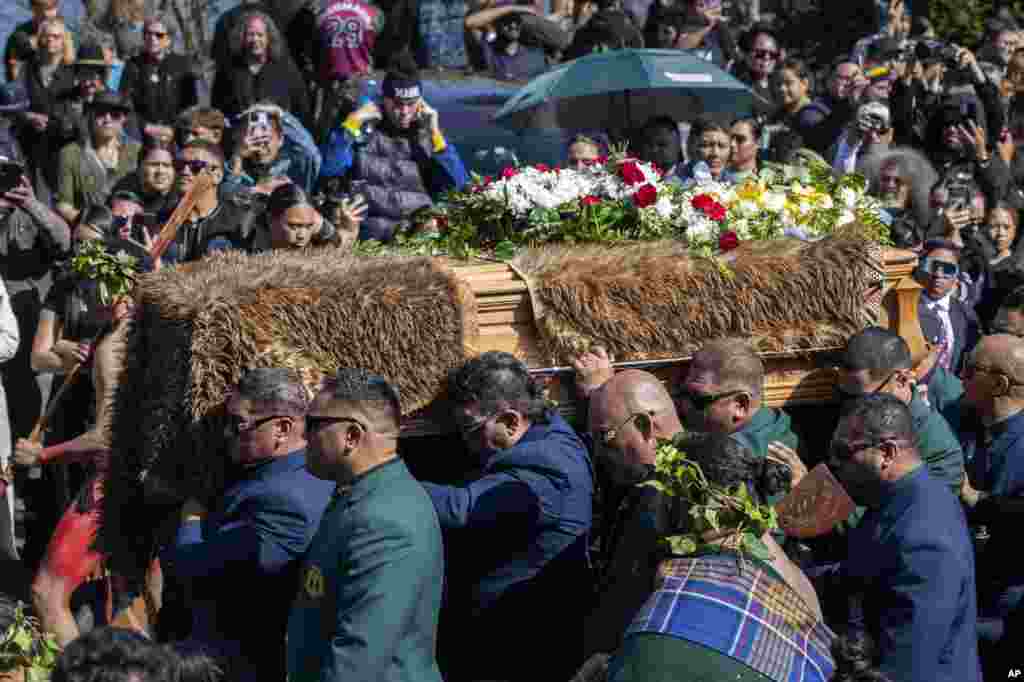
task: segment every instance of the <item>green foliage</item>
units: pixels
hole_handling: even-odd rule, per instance
[[[990,0],[929,0],[929,16],[940,39],[968,47],[974,48],[979,46],[984,33],[984,23],[994,12],[994,3]],[[1011,11],[1020,12],[1024,7],[1024,2],[1017,0],[1009,4]]]
[[[0,636],[0,673],[9,670],[19,668],[27,669],[29,682],[42,682],[49,679],[50,673],[55,665],[60,649],[52,635],[43,633],[38,620],[28,615],[24,604],[18,604],[13,625]]]
[[[123,251],[112,255],[100,240],[92,240],[81,243],[71,262],[71,269],[78,277],[95,281],[97,285],[100,302],[104,305],[111,305],[115,300],[129,296],[133,288],[138,267],[138,260]]]
[[[681,498],[688,503],[690,520],[686,533],[665,537],[664,541],[672,553],[683,556],[726,549],[767,561],[771,559],[771,554],[760,538],[767,532],[779,527],[774,507],[757,504],[744,483],[730,490],[710,483],[698,464],[690,460],[676,445],[677,440],[661,440],[658,444],[654,478],[646,483],[669,496]]]

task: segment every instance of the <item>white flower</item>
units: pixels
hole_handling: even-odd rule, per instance
[[[854,222],[856,218],[855,214],[849,209],[845,209],[838,218],[835,226],[838,227]]]
[[[659,216],[666,219],[671,217],[674,211],[674,207],[670,198],[666,196],[660,197],[655,205],[655,209]]]
[[[765,209],[775,213],[781,212],[785,208],[786,200],[785,194],[781,192],[769,191],[763,195],[763,202]]]
[[[845,187],[840,190],[838,198],[842,206],[851,209],[858,203],[858,193],[850,187]]]

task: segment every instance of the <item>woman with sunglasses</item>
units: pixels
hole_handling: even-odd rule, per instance
[[[84,209],[91,205],[103,205],[117,183],[136,170],[140,144],[125,140],[124,127],[132,106],[117,94],[100,92],[87,105],[88,135],[81,141],[69,145],[60,151],[58,191],[56,209],[69,224],[75,224]]]
[[[755,96],[755,113],[769,115],[774,112],[778,105],[777,91],[772,82],[772,77],[783,57],[783,52],[774,33],[765,25],[756,25],[744,35],[740,45],[744,52],[744,59],[736,64],[734,71],[736,78],[749,86]]]
[[[35,371],[62,374],[66,380],[79,364],[81,373],[57,408],[44,446],[27,439],[17,440],[14,458],[18,466],[29,467],[45,464],[76,465],[73,478],[66,491],[78,490],[57,524],[33,584],[34,605],[46,631],[54,633],[62,646],[78,636],[78,627],[69,607],[72,593],[97,572],[102,556],[93,548],[109,448],[108,436],[111,403],[118,373],[123,364],[126,324],[132,306],[123,300],[108,305],[100,299],[95,281],[80,278],[69,270],[59,275],[44,305],[32,344],[32,364]],[[109,253],[125,252],[142,260],[144,252],[130,242],[117,239],[110,211],[93,207],[85,216],[75,235],[77,243],[101,239]],[[53,466],[43,468],[54,474]]]

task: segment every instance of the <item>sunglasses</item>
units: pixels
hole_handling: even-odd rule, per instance
[[[933,276],[946,277],[948,278],[955,277],[959,274],[959,267],[957,264],[941,261],[932,260],[926,258],[921,268],[927,273]]]
[[[370,431],[364,423],[357,419],[349,417],[321,417],[308,415],[305,417],[306,433],[310,434],[316,433],[335,424],[347,422],[357,424],[365,431]]]
[[[691,404],[700,412],[704,412],[714,404],[720,400],[737,396],[748,392],[744,390],[732,390],[714,394],[704,394],[691,391],[685,388],[680,388],[673,393],[673,397],[677,400],[686,400]]]
[[[891,372],[886,378],[877,388],[872,391],[863,393],[858,393],[844,389],[837,385],[836,390],[841,402],[845,402],[849,400],[854,400],[866,396],[879,394],[885,389],[892,379],[896,376],[897,372]],[[847,371],[857,371],[848,369]]]
[[[768,59],[773,60],[779,58],[780,54],[779,52],[767,50],[755,50],[751,52],[753,57],[759,59]]]
[[[177,160],[174,164],[175,169],[180,172],[187,169],[194,175],[199,174],[199,173],[212,167],[211,163],[206,161],[196,159],[198,160]]]
[[[152,31],[146,30],[148,31],[144,31],[144,37],[154,37],[160,39],[166,38],[169,34],[166,32],[162,32]]]
[[[851,459],[858,453],[878,446],[888,441],[865,441],[849,443],[845,443],[840,441],[832,441],[829,446],[828,453],[828,459],[839,461],[847,461]]]
[[[135,216],[113,216],[111,223],[114,228],[121,228],[121,227],[133,225]]]
[[[622,422],[616,426],[609,429],[598,431],[596,435],[598,436],[597,441],[606,446],[610,445],[617,437],[619,431],[637,418],[643,416],[653,416],[653,412],[641,411],[632,414]]]
[[[238,415],[229,414],[227,417],[227,423],[224,431],[231,435],[239,435],[242,433],[254,431],[264,424],[277,419],[285,418],[285,415],[275,415],[266,417],[252,422],[248,422]]]

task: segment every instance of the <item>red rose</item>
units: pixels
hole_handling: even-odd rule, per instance
[[[606,155],[601,155],[596,158],[596,163],[601,164],[606,164],[608,160],[608,156]]]
[[[581,199],[581,204],[584,206],[588,206],[598,204],[602,201],[599,198],[592,195],[587,195]]]
[[[714,221],[719,222],[723,221],[726,217],[727,212],[724,206],[714,201],[711,206],[710,206],[704,211],[707,216]]]
[[[634,194],[633,199],[634,204],[639,208],[643,208],[653,205],[658,199],[656,187],[648,183],[640,187],[638,191]]]
[[[627,161],[620,167],[620,173],[623,180],[626,184],[631,186],[645,181],[645,177],[635,161]]]
[[[711,205],[715,203],[713,198],[707,194],[701,194],[694,197],[691,201],[692,207],[698,210],[706,212]]]
[[[538,171],[543,172],[547,172],[551,170],[546,164],[542,163],[539,163],[535,165],[535,169]]]
[[[731,230],[720,235],[718,243],[719,245],[719,249],[723,252],[731,251],[739,246],[739,239],[736,233]]]
[[[488,175],[483,178],[483,185],[487,185],[491,184],[492,180],[492,177]]]
[[[502,179],[507,179],[511,178],[515,176],[520,172],[516,167],[509,166],[502,170],[501,175]]]

